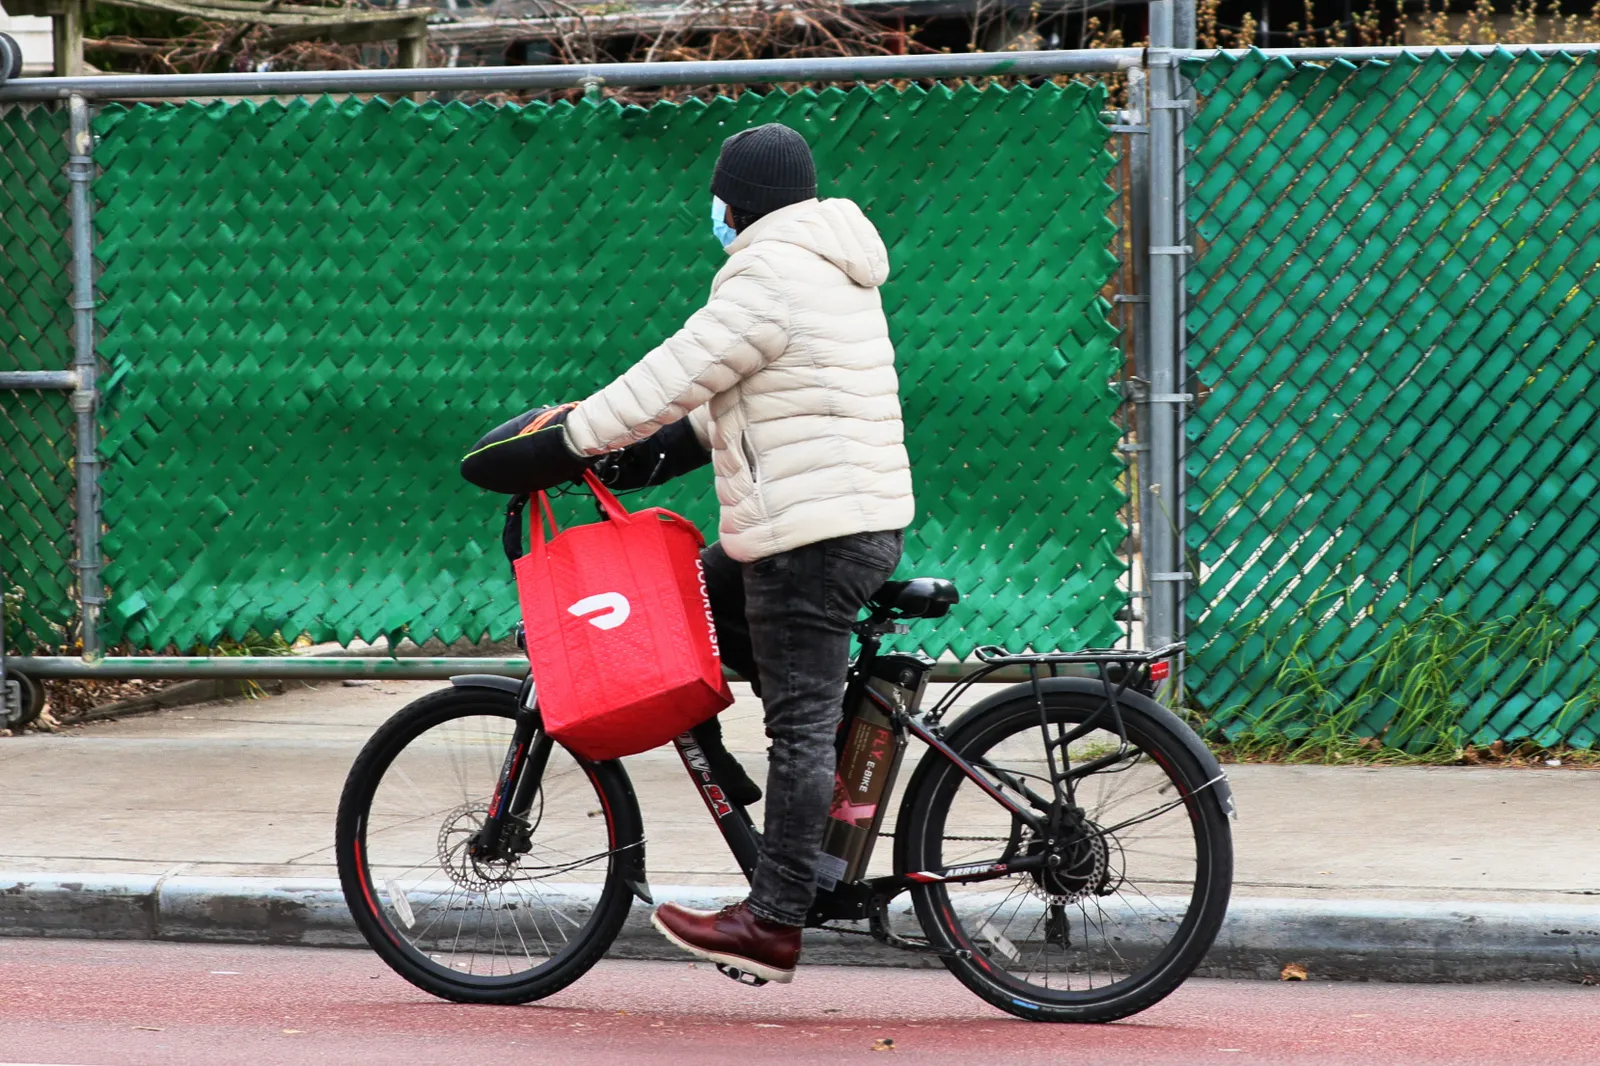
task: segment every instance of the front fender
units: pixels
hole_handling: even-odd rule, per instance
[[[524,680],[497,675],[481,674],[464,674],[451,677],[450,682],[453,687],[485,687],[507,692],[515,696],[520,694]]]

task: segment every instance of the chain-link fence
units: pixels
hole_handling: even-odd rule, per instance
[[[1192,692],[1229,735],[1359,733],[1411,748],[1499,739],[1592,745],[1600,728],[1600,667],[1592,654],[1600,616],[1597,354],[1600,228],[1600,66],[1593,57],[1501,53],[1323,65],[1255,54],[1189,65],[1200,102],[1189,136],[1196,257],[1189,277],[1192,362],[1200,393],[1191,421],[1189,545],[1201,578],[1189,600]]]
[[[1231,738],[1369,735],[1411,749],[1494,739],[1593,745],[1600,722],[1592,466],[1597,440],[1594,334],[1595,50],[1311,50],[1191,55],[1182,67],[1199,99],[1190,115],[1168,3],[1155,2],[1149,51],[839,61],[860,77],[916,68],[1021,75],[1124,71],[1129,114],[1106,117],[1101,85],[1041,83],[983,89],[923,83],[622,108],[594,93],[579,106],[393,105],[375,99],[103,108],[96,125],[107,572],[107,637],[142,647],[185,646],[252,629],[337,638],[504,635],[516,615],[495,539],[496,505],[456,483],[456,456],[481,427],[533,403],[585,395],[671,330],[700,299],[718,258],[705,232],[704,192],[716,144],[735,128],[778,119],[813,142],[831,194],[857,198],[883,230],[897,270],[883,294],[897,346],[920,507],[905,569],[953,577],[968,597],[957,616],[919,636],[926,651],[965,653],[982,641],[1050,647],[1189,637],[1188,695]],[[0,429],[8,470],[54,470],[55,523],[17,539],[53,545],[58,588],[24,591],[31,631],[50,630],[71,612],[65,560],[66,408],[53,435],[60,459],[27,458],[14,396]],[[298,74],[298,87],[385,90],[572,79],[575,71]],[[6,291],[48,291],[58,337],[69,291],[59,266],[17,282],[13,257]],[[604,68],[625,84],[706,82],[707,70]],[[713,502],[700,485],[653,494],[709,527]],[[214,90],[263,91],[260,78],[227,74],[201,80]],[[1135,420],[1108,386],[1131,365]],[[1128,538],[1118,508],[1138,496],[1140,538]]]
[[[0,389],[0,484],[0,592],[5,594],[5,645],[26,651],[62,645],[77,614],[72,560],[74,416],[64,391]],[[67,111],[52,105],[13,105],[0,108],[0,321],[0,371],[64,371],[73,360],[69,220],[67,205]]]
[[[883,232],[895,270],[883,294],[897,353],[918,504],[903,571],[949,576],[964,592],[962,610],[916,634],[924,651],[965,655],[977,643],[1063,648],[1114,642],[1124,606],[1116,337],[1102,292],[1115,269],[1112,170],[1103,87],[1045,82],[1036,86],[857,88],[623,108],[612,102],[497,107],[330,100],[103,108],[96,122],[101,403],[108,643],[184,649],[253,630],[328,639],[505,637],[518,614],[498,539],[500,504],[459,481],[458,457],[482,429],[530,405],[585,396],[665,337],[700,303],[720,259],[705,216],[711,167],[721,140],[742,127],[782,120],[812,142],[826,195],[855,198]],[[693,478],[650,496],[715,529],[710,478]]]

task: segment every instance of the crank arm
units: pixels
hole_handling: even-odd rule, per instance
[[[967,949],[939,949],[925,939],[913,939],[901,936],[892,931],[888,913],[889,902],[901,890],[894,885],[900,878],[875,878],[871,883],[882,891],[875,891],[871,902],[869,916],[869,935],[877,941],[895,949],[949,959],[968,960],[973,956]]]

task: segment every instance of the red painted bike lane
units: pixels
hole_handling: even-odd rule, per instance
[[[0,940],[0,1063],[130,1066],[465,1063],[828,1063],[898,1059],[919,1063],[1077,1063],[1100,1066],[1218,1063],[1444,1064],[1600,1064],[1600,989],[1572,985],[1392,985],[1196,980],[1135,1019],[1102,1027],[1023,1023],[988,1007],[941,970],[803,967],[793,986],[742,987],[706,968],[685,963],[606,961],[568,990],[538,1004],[516,1007],[475,1007],[444,1003],[411,988],[364,951],[94,941]]]

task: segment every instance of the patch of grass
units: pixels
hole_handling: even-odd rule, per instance
[[[1122,749],[1122,745],[1114,740],[1090,740],[1076,742],[1069,746],[1069,757],[1075,763],[1086,762],[1116,753]]]
[[[1212,740],[1236,760],[1403,765],[1504,761],[1505,752],[1490,758],[1470,744],[1462,720],[1485,695],[1549,688],[1566,667],[1554,659],[1570,638],[1570,628],[1547,603],[1540,602],[1520,614],[1484,621],[1434,605],[1407,621],[1397,617],[1384,636],[1363,653],[1346,660],[1314,655],[1309,646],[1322,626],[1341,625],[1339,605],[1312,602],[1303,613],[1322,622],[1304,627],[1286,646],[1269,646],[1263,658],[1277,664],[1269,686],[1278,695],[1257,714],[1238,710],[1212,718]],[[1600,708],[1600,681],[1591,680],[1548,724],[1563,734]]]
[[[192,654],[223,657],[252,656],[280,656],[290,654],[293,645],[277,631],[266,637],[252,628],[239,641],[225,636],[213,647],[197,646]],[[269,694],[258,682],[247,680],[242,682],[245,697],[251,699],[264,698]]]
[[[1502,740],[1480,748],[1470,744],[1452,752],[1443,750],[1417,755],[1386,746],[1373,738],[1346,738],[1328,743],[1283,743],[1278,745],[1256,744],[1241,747],[1226,741],[1213,742],[1212,749],[1222,763],[1296,764],[1384,766],[1483,766],[1532,769],[1557,768],[1600,770],[1600,750],[1562,746],[1547,748],[1531,742],[1507,746]]]
[[[192,654],[212,656],[278,656],[290,654],[292,645],[277,631],[265,637],[252,628],[239,641],[224,636],[213,647],[197,646]]]

